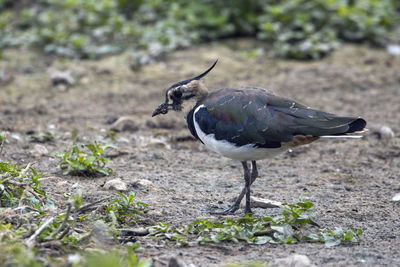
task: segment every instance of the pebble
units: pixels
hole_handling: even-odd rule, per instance
[[[388,53],[394,55],[400,55],[400,46],[398,45],[391,44],[386,47],[388,48],[386,48]]]
[[[10,135],[11,139],[12,139],[18,142],[22,141],[22,140],[21,136],[15,133],[14,133]]]
[[[394,195],[392,199],[392,201],[396,202],[399,201],[400,201],[400,193],[398,193]]]
[[[267,199],[259,198],[255,197],[251,197],[251,206],[255,208],[265,208],[263,209],[270,208],[278,208],[282,207],[282,203],[275,201]]]
[[[155,120],[148,120],[146,121],[146,125],[148,128],[157,129],[178,129],[183,128],[185,127],[184,122],[173,118],[161,118],[163,119],[158,118]]]
[[[384,125],[375,125],[373,124],[368,127],[373,134],[377,135],[378,139],[387,140],[389,140],[395,137],[395,134],[393,130],[388,126]]]
[[[273,208],[278,208],[282,207],[282,203],[275,201],[267,199],[259,198],[251,196],[251,207],[254,208],[260,208],[264,209]],[[241,209],[245,207],[245,201],[242,201],[240,205]],[[236,198],[234,198],[233,200],[232,198],[232,202],[236,200]]]
[[[94,224],[91,232],[91,236],[92,238],[97,244],[105,246],[115,244],[113,236],[109,230],[107,226],[103,221],[99,220],[97,220]]]
[[[129,139],[128,139],[124,137],[118,137],[117,140],[118,143],[130,143]]]
[[[53,86],[63,85],[70,86],[74,85],[75,83],[75,79],[73,78],[70,70],[62,71],[54,69],[50,70],[49,71],[50,79]]]
[[[112,115],[110,116],[106,119],[106,124],[111,124],[115,123],[118,119],[118,117]]]
[[[76,264],[77,267],[78,265],[81,261],[82,257],[77,253],[73,254],[68,255],[68,263],[74,266]]]
[[[395,135],[393,131],[390,127],[386,126],[382,126],[379,130],[380,130],[379,133],[381,134],[381,138],[385,139],[389,139],[394,138]]]
[[[60,188],[64,188],[68,186],[68,182],[64,180],[57,182],[56,187]]]
[[[148,190],[152,190],[156,188],[154,186],[152,182],[152,181],[145,179],[137,179],[139,180],[135,180],[131,183],[132,185],[132,186],[136,187],[140,187],[144,188]]]
[[[44,146],[40,144],[35,144],[33,148],[30,152],[31,155],[35,157],[38,157],[47,155],[49,153],[47,148]]]
[[[171,147],[166,141],[165,138],[155,138],[151,137],[149,138],[144,138],[140,140],[141,145],[144,147],[151,148],[168,149],[168,150],[172,148]]]
[[[139,128],[134,119],[130,117],[124,116],[125,117],[121,117],[114,122],[111,126],[111,130],[118,132],[124,131],[133,132],[134,132],[140,129]]]
[[[168,263],[168,267],[188,267],[188,265],[183,262],[183,260],[178,257],[174,256],[175,257],[171,257]]]
[[[123,191],[127,191],[127,184],[120,179],[121,178],[117,178],[107,181],[104,185],[104,189],[111,190]]]
[[[311,262],[309,258],[307,256],[298,254],[293,254],[285,258],[283,258],[275,259],[271,265],[273,267],[285,267],[289,266],[294,267],[312,267],[316,265],[311,264]]]

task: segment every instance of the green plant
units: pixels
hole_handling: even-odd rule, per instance
[[[42,132],[37,135],[31,135],[30,138],[32,142],[42,143],[51,142],[55,140],[55,139],[59,137],[54,133],[50,131],[46,131],[48,132]]]
[[[37,250],[27,249],[22,243],[15,240],[8,240],[5,243],[4,240],[0,240],[0,261],[3,266],[10,266],[33,267],[37,267],[46,266],[45,259],[37,257]]]
[[[108,205],[105,206],[105,210],[113,222],[113,218],[115,218],[119,224],[136,224],[138,220],[137,215],[144,215],[144,211],[147,211],[148,204],[141,202],[135,202],[134,199],[135,194],[131,191],[128,195],[118,192],[114,192],[121,197],[113,199]]]
[[[320,230],[319,235],[310,234],[305,237],[307,240],[308,238],[310,242],[324,242],[327,247],[331,247],[336,246],[342,243],[358,243],[358,237],[362,235],[363,231],[359,229],[349,229],[345,231],[343,229],[339,228],[335,228],[334,230],[326,229],[322,229]]]
[[[1,144],[6,143],[8,143],[8,141],[6,137],[2,135],[0,135],[0,142]]]
[[[167,224],[160,223],[156,226],[149,228],[150,234],[156,237],[165,239],[174,242],[179,245],[189,245],[188,239],[192,236],[196,236],[196,242],[203,244],[207,243],[234,242],[246,242],[250,244],[263,244],[267,243],[278,244],[287,244],[303,242],[322,242],[328,247],[334,246],[343,243],[357,243],[362,231],[350,229],[345,231],[338,228],[334,230],[321,229],[311,234],[307,233],[309,226],[317,226],[313,219],[315,218],[315,212],[309,209],[314,205],[309,202],[298,202],[295,204],[285,204],[282,214],[273,218],[269,217],[264,217],[258,218],[247,215],[243,218],[237,219],[225,219],[214,222],[207,220],[198,220],[188,225],[180,226],[175,228],[171,227]]]
[[[382,1],[368,0],[357,0],[353,1],[341,0],[337,1],[315,0],[295,0],[291,1],[270,1],[270,5],[265,5],[264,10],[264,14],[259,17],[259,27],[260,31],[257,36],[261,39],[271,41],[274,45],[274,49],[279,56],[301,59],[317,59],[322,57],[338,47],[340,40],[351,41],[371,41],[375,43],[382,43],[389,30],[395,21],[396,13],[394,8],[396,3],[391,0]]]
[[[80,175],[86,175],[91,176],[100,174],[105,175],[109,175],[109,172],[113,172],[113,170],[105,165],[111,160],[101,156],[105,150],[112,145],[104,145],[96,142],[93,144],[89,144],[80,146],[84,149],[85,147],[88,152],[80,150],[79,146],[75,144],[69,147],[64,154],[56,154],[57,157],[61,158],[61,162],[58,166],[63,170],[63,174]]]
[[[102,0],[76,0],[72,1],[54,0],[44,0],[25,4],[23,9],[12,9],[11,3],[4,6],[5,11],[0,14],[0,47],[30,44],[43,48],[45,52],[76,58],[93,58],[131,48],[135,50],[146,50],[145,54],[139,53],[133,58],[140,63],[151,62],[172,50],[201,42],[229,37],[252,36],[273,44],[275,53],[279,56],[300,59],[315,59],[320,58],[337,48],[342,41],[384,43],[387,35],[398,17],[398,0],[336,0],[290,0],[212,1],[156,0],[150,1]]]
[[[0,210],[0,261],[7,266],[47,266],[53,264],[80,266],[127,266],[138,267],[151,266],[151,260],[145,259],[138,260],[135,252],[139,247],[138,243],[127,244],[125,252],[115,249],[108,253],[86,252],[81,253],[73,262],[67,262],[65,257],[54,258],[49,256],[43,259],[38,253],[38,248],[49,247],[58,251],[63,255],[67,252],[80,250],[86,247],[91,237],[92,222],[97,220],[101,215],[89,211],[96,209],[104,211],[103,207],[109,208],[109,212],[125,223],[135,224],[138,220],[137,215],[142,215],[148,204],[134,201],[134,194],[119,194],[115,199],[103,198],[90,203],[83,203],[82,195],[79,191],[74,194],[67,194],[68,201],[59,206],[53,205],[50,212],[46,209],[40,212],[31,212],[36,210],[32,207],[25,212],[20,205],[28,193],[20,193],[17,188],[13,187],[13,196],[16,200],[4,210]],[[0,162],[0,184],[6,188],[10,185],[17,186],[33,192],[35,187],[40,191],[39,174],[28,166],[24,169],[8,162]],[[118,235],[116,230],[114,234]]]
[[[25,205],[37,210],[39,212],[47,205],[46,194],[40,187],[40,182],[41,174],[37,173],[35,169],[31,168],[29,165],[24,168],[18,167],[17,164],[12,164],[9,162],[0,162],[0,208],[9,207],[16,208],[14,207]]]
[[[164,238],[175,243],[176,244],[180,246],[187,246],[189,245],[188,238],[189,233],[192,233],[194,227],[191,224],[178,227],[174,228],[169,226],[168,224],[159,222],[156,226],[150,227],[149,230],[150,235],[151,235],[157,238]]]
[[[95,267],[112,267],[116,266],[117,267],[121,266],[136,267],[148,267],[152,266],[152,259],[145,259],[139,260],[134,251],[139,247],[135,244],[132,246],[126,246],[126,254],[116,250],[113,250],[104,254],[97,252],[87,253],[80,262],[76,262],[74,266]]]

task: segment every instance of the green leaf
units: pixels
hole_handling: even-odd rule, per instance
[[[257,237],[256,241],[253,243],[259,245],[265,244],[271,241],[272,239],[271,237],[267,236],[259,236],[261,237]]]
[[[329,247],[333,247],[338,245],[342,242],[341,241],[340,239],[328,238],[330,239],[325,240],[325,246],[329,248]]]
[[[86,144],[85,146],[91,150],[94,155],[96,153],[96,149],[95,145],[91,144]]]
[[[310,202],[305,201],[303,202],[297,202],[296,204],[301,207],[305,209],[309,209],[313,207],[314,205],[314,204]]]
[[[143,259],[145,260],[141,260],[137,266],[138,267],[151,267],[152,265],[152,260],[150,259]]]

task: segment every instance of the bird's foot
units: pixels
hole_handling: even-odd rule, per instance
[[[249,215],[253,215],[253,213],[251,209],[249,208],[251,207],[247,207],[246,206],[245,211],[246,216],[248,214]]]
[[[239,209],[239,205],[233,205],[227,209],[223,211],[217,212],[219,211],[214,212],[210,212],[211,215],[232,215]]]

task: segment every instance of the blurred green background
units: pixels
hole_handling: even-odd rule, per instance
[[[156,58],[170,51],[197,43],[231,37],[253,37],[269,43],[277,56],[298,59],[318,59],[328,54],[345,41],[352,42],[368,42],[382,47],[387,41],[387,35],[396,23],[400,14],[398,0],[250,0],[246,1],[232,0],[213,1],[209,0],[188,1],[178,0],[48,0],[0,0],[0,51],[8,47],[21,46],[35,47],[45,52],[73,58],[94,58],[130,49],[143,52],[151,58]]]

